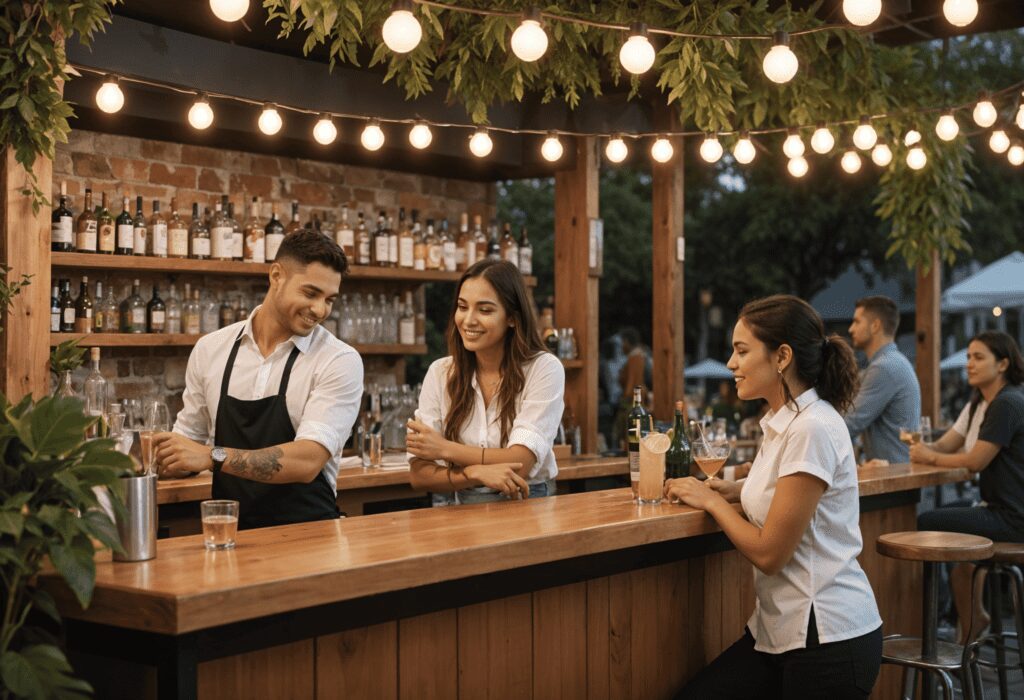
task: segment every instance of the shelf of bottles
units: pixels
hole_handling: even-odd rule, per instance
[[[81,347],[192,347],[203,334],[108,333],[50,333],[50,346],[56,346],[65,341],[76,339]],[[362,355],[421,355],[427,352],[427,345],[379,344],[356,344],[352,346]]]

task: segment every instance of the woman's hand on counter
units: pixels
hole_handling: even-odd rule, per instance
[[[450,461],[448,454],[448,449],[450,442],[439,433],[420,421],[412,419],[407,422],[407,433],[406,444],[408,452],[422,459],[429,460],[435,460]]]
[[[726,501],[732,503],[739,502],[743,484],[737,481],[733,481],[717,478],[711,481],[705,481],[704,484],[721,495]]]
[[[910,461],[913,463],[931,465],[936,463],[937,452],[933,450],[921,443],[910,445]]]
[[[512,500],[529,499],[530,487],[526,480],[515,471],[523,466],[518,463],[499,463],[497,464],[478,464],[465,467],[464,472],[467,477],[479,483],[483,486],[499,491]]]
[[[163,432],[153,435],[153,449],[159,472],[170,476],[187,472],[198,473],[212,468],[210,447],[198,443],[182,435],[171,432]]]
[[[706,482],[702,482],[692,476],[683,478],[667,480],[665,487],[665,498],[671,503],[681,503],[697,509],[708,511],[718,502],[725,502],[723,496],[708,486]]]

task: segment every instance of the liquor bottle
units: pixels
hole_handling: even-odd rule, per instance
[[[435,232],[433,219],[428,219],[426,223],[426,232],[424,238],[427,252],[426,267],[429,270],[441,270],[443,265],[442,249],[440,240]]]
[[[393,217],[387,217],[387,224],[386,228],[388,236],[388,265],[393,268],[397,268],[399,264],[399,233],[395,226]]]
[[[202,333],[208,333],[220,328],[220,305],[212,295],[209,295],[205,301],[200,301],[199,289],[193,291],[197,301],[200,306],[200,327]]]
[[[58,300],[61,311],[60,328],[60,332],[74,332],[75,328],[75,303],[71,296],[70,289],[70,280],[66,279],[59,279],[59,295]]]
[[[405,209],[400,207],[398,221],[399,236],[398,243],[399,252],[398,259],[398,267],[405,269],[413,269],[415,265],[414,250],[415,239],[406,219]]]
[[[292,216],[290,222],[285,230],[284,235],[287,236],[292,234],[302,229],[302,224],[300,223],[299,210],[299,202],[293,200],[291,205],[292,209]]]
[[[107,405],[107,383],[100,371],[100,347],[92,347],[90,351],[91,369],[83,384],[84,411],[86,415],[95,418],[95,423],[87,429],[87,438],[105,437],[106,431],[103,422],[104,411]]]
[[[386,221],[385,214],[382,210],[378,217],[377,226],[373,234],[373,264],[379,267],[386,267],[390,265],[389,252],[388,233],[386,229]]]
[[[276,260],[277,252],[285,235],[285,230],[278,218],[277,207],[276,202],[272,204],[272,211],[271,218],[265,227],[265,262],[273,262]]]
[[[640,440],[650,432],[650,417],[642,403],[642,386],[635,386],[634,391],[633,406],[628,415],[627,421],[628,429],[628,450],[631,484],[634,500],[637,500],[637,493],[639,477],[639,460]]]
[[[122,200],[122,211],[117,218],[116,223],[116,241],[115,254],[120,255],[132,255],[134,251],[134,220],[129,211],[129,196],[124,196]]]
[[[320,233],[332,241],[337,241],[336,234],[336,223],[334,220],[333,213],[329,211],[324,211],[321,220]]]
[[[79,295],[75,302],[74,332],[79,333],[91,333],[93,330],[93,318],[94,304],[88,288],[88,277],[83,276],[81,282]]]
[[[505,222],[503,230],[503,235],[500,242],[500,257],[504,260],[509,261],[519,269],[519,247],[517,242],[511,232],[511,227],[509,223]]]
[[[449,231],[448,219],[444,218],[441,223],[440,237],[442,252],[442,269],[449,272],[453,272],[457,270],[456,249],[456,244],[452,236]]]
[[[235,310],[230,301],[225,295],[221,302],[218,311],[218,327],[223,328],[235,322]]]
[[[487,235],[483,232],[480,215],[474,217],[474,234],[473,232],[474,245],[472,259],[469,256],[469,251],[467,248],[467,267],[487,257],[488,245]]]
[[[169,334],[178,334],[182,333],[182,307],[178,297],[175,285],[171,283],[166,304],[166,319],[165,332]]]
[[[143,213],[143,198],[141,195],[136,197],[136,215],[133,222],[133,255],[145,255],[149,252],[148,231],[148,225],[145,217]]]
[[[104,315],[105,311],[103,303],[103,289],[102,282],[96,281],[96,291],[93,306],[93,321],[92,325],[93,331],[99,333],[103,332],[104,324]]]
[[[415,334],[416,330],[415,325],[415,314],[413,308],[413,296],[411,291],[406,291],[405,303],[402,308],[399,323],[399,342],[404,345],[414,345],[416,339]]]
[[[146,306],[146,329],[148,333],[166,333],[166,304],[159,295],[158,290],[158,286],[154,284],[152,298]]]
[[[189,233],[187,223],[179,214],[176,197],[171,199],[171,218],[168,224],[168,255],[172,258],[187,258],[189,253]]]
[[[52,211],[51,240],[51,251],[69,252],[74,249],[73,212],[67,207],[67,192],[66,183],[62,180],[60,188],[59,206]]]
[[[486,257],[493,260],[502,260],[500,241],[498,235],[498,229],[496,221],[492,221],[489,227],[490,234],[488,239]]]
[[[672,439],[666,455],[666,479],[684,478],[691,475],[692,463],[691,447],[687,436],[684,415],[684,403],[678,400],[675,404],[675,412]]]
[[[75,249],[79,252],[86,253],[97,253],[98,223],[96,214],[93,209],[91,188],[86,188],[84,207],[77,220],[76,231]]]
[[[532,257],[533,249],[527,235],[527,229],[524,225],[521,229],[519,244],[519,268],[522,275],[529,276],[533,275],[532,262]]]
[[[196,290],[196,296],[194,296],[189,283],[185,283],[185,290],[184,299],[182,307],[182,326],[184,334],[197,335],[201,332],[201,326],[200,309],[198,301],[198,290]]]
[[[149,233],[151,244],[151,254],[156,257],[164,258],[168,257],[168,222],[160,210],[160,203],[157,199],[152,201],[152,213],[149,220]]]
[[[51,333],[59,333],[61,330],[61,306],[59,296],[59,285],[52,285],[50,313],[51,317],[50,326]]]
[[[322,225],[320,217],[317,212],[313,211],[311,220],[307,222],[305,228],[313,230],[319,232],[321,231]]]
[[[426,240],[418,220],[419,212],[417,209],[412,209],[412,232],[414,243],[414,269],[422,271],[427,269],[427,259],[428,253]]]
[[[350,263],[356,264],[355,237],[355,233],[350,224],[349,219],[349,212],[347,204],[342,206],[341,221],[336,231],[336,242],[342,249]]]
[[[197,259],[209,259],[211,251],[211,239],[209,229],[199,215],[199,207],[198,203],[193,202],[192,209],[192,221],[189,232],[190,244],[190,257]]]
[[[230,260],[232,256],[232,245],[233,228],[225,212],[227,198],[225,194],[220,202],[216,202],[213,216],[211,220],[210,240],[211,244],[211,257],[216,260]]]
[[[227,217],[232,228],[231,243],[231,259],[238,262],[244,261],[244,238],[243,227],[235,215],[234,202],[229,202],[227,206]]]
[[[464,212],[460,216],[460,223],[459,232],[455,241],[456,249],[455,253],[456,257],[456,270],[462,272],[467,268],[467,243],[471,240],[469,232],[468,219],[468,213]]]
[[[97,212],[98,232],[98,252],[102,254],[114,254],[115,244],[115,227],[114,220],[107,207],[107,196],[105,192],[101,194],[101,203],[99,212]]]
[[[102,311],[100,318],[101,325],[99,330],[104,333],[116,333],[120,331],[120,311],[119,304],[115,296],[113,285],[111,283],[107,289],[105,298],[100,304]]]
[[[140,281],[135,279],[132,285],[131,292],[122,302],[120,306],[121,332],[126,333],[146,333],[146,304],[139,295]]]
[[[249,218],[246,222],[244,230],[244,245],[243,258],[245,262],[254,263],[264,263],[266,259],[265,234],[264,228],[259,219],[259,202],[257,197],[253,197],[251,202]]]
[[[357,226],[355,232],[354,244],[356,252],[356,264],[361,265],[372,265],[372,244],[371,235],[366,225],[364,215],[361,211],[357,213]]]

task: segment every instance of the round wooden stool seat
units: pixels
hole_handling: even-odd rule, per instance
[[[879,554],[892,558],[912,561],[935,562],[977,561],[991,558],[993,551],[993,542],[988,538],[958,533],[931,531],[909,531],[880,535],[875,546]]]
[[[1002,542],[995,544],[992,558],[994,562],[1017,565],[1024,565],[1024,543],[1012,543]]]

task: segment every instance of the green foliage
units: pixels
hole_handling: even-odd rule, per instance
[[[84,608],[90,604],[95,580],[94,539],[104,548],[121,549],[117,532],[108,515],[101,509],[94,487],[112,485],[130,470],[130,458],[116,451],[111,440],[84,440],[85,431],[96,419],[84,416],[80,400],[48,397],[33,404],[30,396],[13,406],[0,394],[0,566],[2,618],[0,636],[0,697],[85,697],[91,692],[88,684],[75,678],[65,656],[48,632],[28,617],[33,610],[59,623],[60,618],[52,598],[35,584],[46,557]],[[119,511],[124,507],[113,497],[113,506]]]
[[[70,339],[62,342],[52,350],[50,357],[50,370],[55,374],[59,375],[64,372],[69,371],[73,371],[83,364],[86,349],[78,345],[79,339]]]
[[[6,265],[0,265],[0,310],[7,312],[13,303],[14,298],[20,294],[23,288],[29,284],[33,275],[29,274],[23,274],[21,280],[12,283],[7,280],[7,275],[11,268]]]

